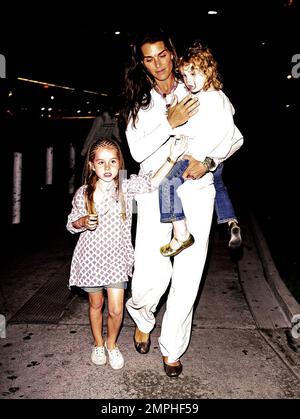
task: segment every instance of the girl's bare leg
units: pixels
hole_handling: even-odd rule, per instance
[[[95,293],[89,293],[89,315],[92,333],[94,338],[94,346],[104,346],[104,341],[102,333],[103,314],[102,313],[104,299],[103,290]]]
[[[107,334],[107,339],[106,341],[108,349],[114,349],[120,329],[123,317],[124,305],[124,289],[110,288],[107,289],[108,299],[108,311]]]

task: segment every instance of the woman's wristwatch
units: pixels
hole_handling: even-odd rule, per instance
[[[208,173],[208,171],[210,171],[214,170],[216,166],[215,161],[211,158],[207,157],[201,162],[206,168]]]

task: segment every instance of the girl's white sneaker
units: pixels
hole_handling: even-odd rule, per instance
[[[105,347],[108,353],[109,361],[110,364],[113,369],[121,369],[124,365],[124,360],[123,356],[120,351],[117,345],[116,345],[114,349],[111,350],[107,348],[107,345],[105,341]]]
[[[92,362],[97,365],[102,365],[106,364],[107,358],[106,358],[104,346],[93,346],[91,357]]]

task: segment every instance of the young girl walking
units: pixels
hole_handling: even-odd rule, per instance
[[[124,304],[124,291],[127,285],[128,276],[132,276],[132,271],[134,260],[134,252],[131,239],[132,201],[135,194],[150,192],[156,188],[171,169],[178,157],[185,152],[187,144],[187,138],[183,137],[181,141],[172,142],[168,159],[155,174],[131,175],[130,179],[120,179],[124,168],[124,161],[120,147],[116,142],[108,139],[99,139],[90,148],[87,155],[85,169],[85,182],[75,193],[72,203],[72,210],[68,217],[67,228],[71,233],[81,233],[72,256],[69,285],[80,287],[88,293],[89,299],[89,317],[94,343],[91,356],[92,362],[98,365],[105,365],[107,360],[106,353],[110,364],[113,369],[121,369],[124,365],[124,359],[116,342],[118,337],[123,316]],[[105,340],[102,332],[104,295],[103,288],[107,291],[108,306],[107,335]]]

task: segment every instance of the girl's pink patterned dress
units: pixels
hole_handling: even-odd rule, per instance
[[[96,210],[98,214],[99,223],[96,229],[92,231],[85,229],[75,229],[71,223],[88,214],[86,212],[84,200],[84,195],[85,185],[81,186],[75,194],[72,203],[73,207],[68,217],[67,228],[71,233],[80,233],[80,235],[73,254],[70,273],[69,286],[87,287],[104,286],[113,283],[128,281],[128,276],[132,276],[132,271],[134,260],[134,251],[131,239],[132,207],[132,201],[136,193],[142,193],[151,192],[153,188],[150,181],[150,174],[145,175],[131,175],[130,179],[127,179],[122,182],[122,190],[124,195],[126,210],[126,219],[124,222],[121,217],[121,206],[117,199],[116,188],[114,182],[106,192],[100,204],[96,205]]]

